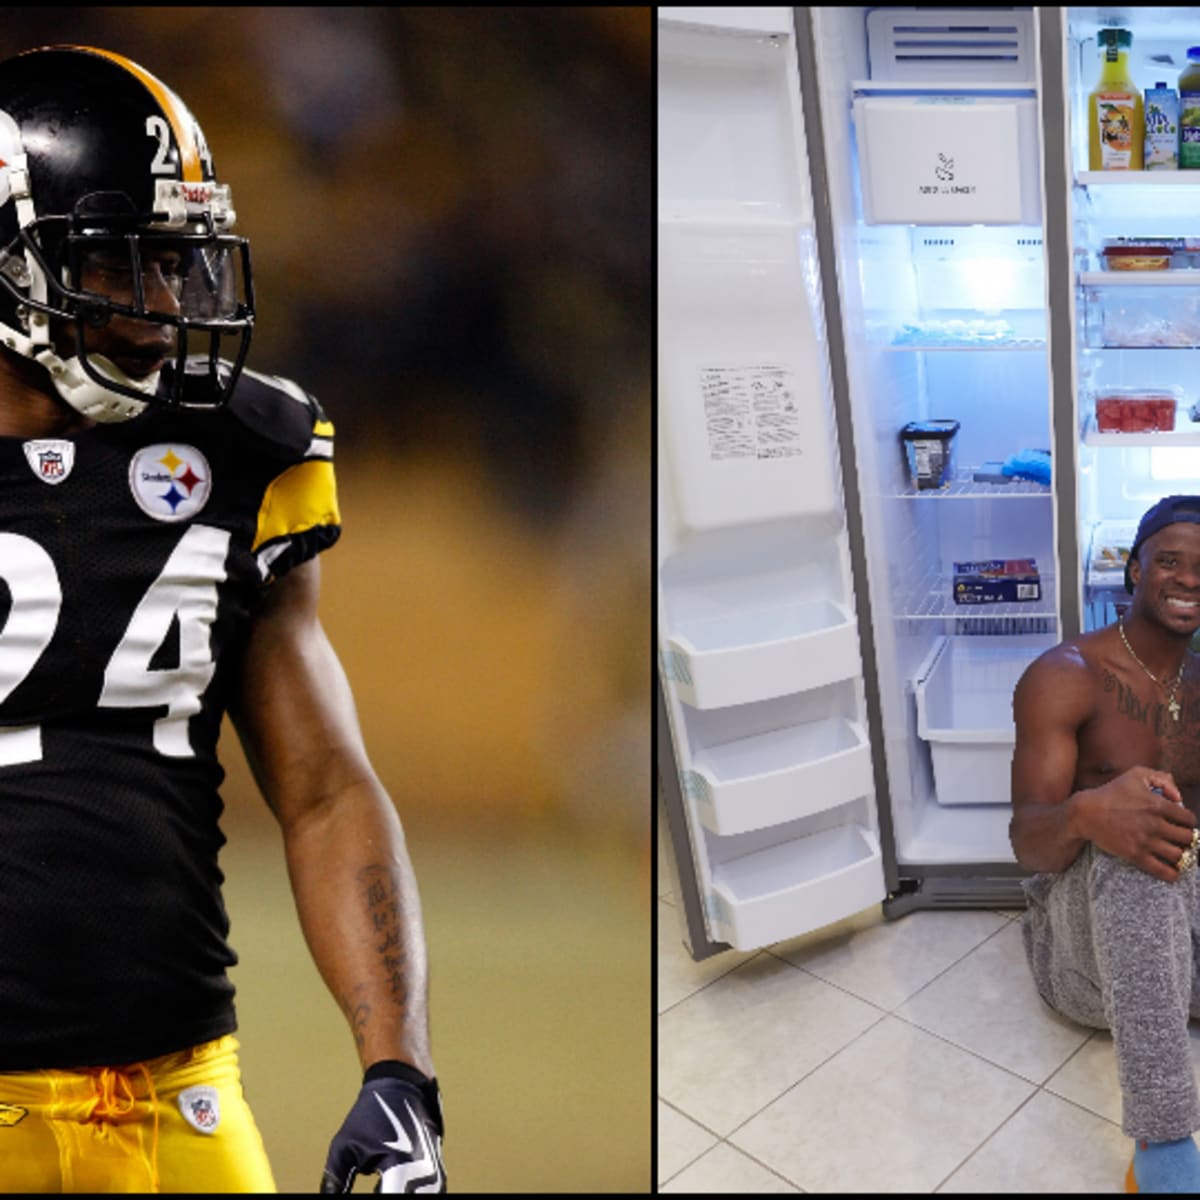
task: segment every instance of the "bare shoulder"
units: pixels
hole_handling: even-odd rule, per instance
[[[1076,719],[1092,707],[1099,692],[1097,666],[1109,639],[1106,629],[1064,641],[1045,651],[1030,663],[1020,678],[1014,693],[1014,712],[1019,718],[1023,712],[1040,720],[1048,713]]]

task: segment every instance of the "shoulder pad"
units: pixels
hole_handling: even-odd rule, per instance
[[[243,369],[228,405],[229,412],[245,427],[268,443],[280,456],[296,460],[313,456],[331,458],[333,430],[316,398],[288,379]]]

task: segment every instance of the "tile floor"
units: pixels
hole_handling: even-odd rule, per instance
[[[660,836],[658,904],[658,1182],[660,1192],[1121,1192],[1132,1144],[1120,1131],[1120,1100],[1110,1036],[1061,1019],[1041,1002],[1025,967],[1018,911],[923,911],[887,923],[877,907],[814,933],[749,953],[728,951],[697,964],[682,945],[682,924]],[[1192,1058],[1200,1068],[1200,1031],[1193,1027]]]

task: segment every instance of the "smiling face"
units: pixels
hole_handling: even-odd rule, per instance
[[[1140,548],[1136,559],[1130,565],[1130,577],[1134,585],[1133,608],[1140,615],[1181,636],[1189,636],[1200,628],[1200,523],[1179,522],[1165,527],[1147,539]]]

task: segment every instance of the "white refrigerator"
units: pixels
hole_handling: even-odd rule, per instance
[[[658,489],[657,572],[658,782],[689,950],[698,959],[730,946],[745,950],[799,935],[881,902],[889,918],[922,906],[1013,906],[1023,902],[1008,836],[1013,684],[1033,657],[1063,638],[1111,621],[1122,607],[1121,565],[1139,514],[1161,495],[1200,489],[1200,425],[1190,419],[1200,360],[1200,240],[1193,266],[1186,239],[1200,236],[1200,171],[1088,172],[1087,97],[1099,74],[1098,30],[1114,23],[1131,30],[1133,78],[1149,89],[1186,66],[1188,9],[896,7],[658,8]],[[1140,238],[1174,239],[1169,271],[1114,270],[1104,248]]]

